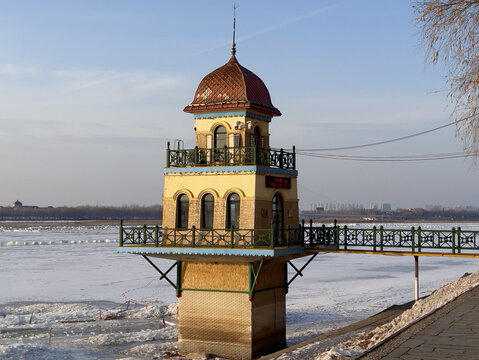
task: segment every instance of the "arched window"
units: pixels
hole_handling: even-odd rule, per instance
[[[238,194],[234,193],[233,193],[228,196],[227,201],[227,228],[234,228],[238,229],[239,228],[239,224],[240,202],[240,198]]]
[[[272,200],[272,223],[273,229],[281,229],[284,227],[283,224],[283,202],[281,197],[279,193],[275,194]]]
[[[225,148],[223,147],[227,145],[227,137],[226,128],[223,126],[217,126],[214,132],[214,147],[217,148]]]
[[[184,229],[188,228],[188,220],[189,204],[189,200],[187,195],[186,194],[182,194],[178,197],[177,202],[177,220],[176,227],[179,228]]]
[[[212,229],[213,227],[214,205],[214,199],[213,195],[209,194],[205,194],[202,199],[201,208],[201,227],[204,229]]]

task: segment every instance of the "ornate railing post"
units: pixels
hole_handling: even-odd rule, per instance
[[[415,228],[414,225],[411,229],[411,245],[412,251],[414,254],[415,250]]]
[[[228,163],[228,149],[226,145],[225,144],[223,149],[224,153],[224,155],[223,162],[224,160],[224,165],[227,165]]]
[[[119,246],[122,247],[123,245],[123,240],[124,242],[123,235],[123,221],[121,218],[120,222],[119,237]]]
[[[196,238],[195,240],[196,232],[196,227],[194,224],[192,227],[192,239],[191,244],[192,242],[192,247],[195,247],[196,245]]]
[[[155,225],[155,231],[154,235],[155,239],[154,238],[155,246],[156,247],[160,246],[159,245],[159,226],[157,225]]]
[[[170,167],[170,143],[168,140],[167,144],[166,159],[166,166],[167,168]]]
[[[417,235],[418,240],[417,243],[417,248],[418,252],[421,252],[421,247],[422,235],[422,231],[421,226],[418,226],[417,233],[418,237]]]
[[[143,244],[146,244],[147,230],[147,229],[146,225],[144,225],[142,230],[143,242],[142,240]]]
[[[293,170],[296,170],[296,163],[295,150],[295,146],[293,146],[292,162]]]
[[[333,230],[334,236],[334,242],[337,248],[339,249],[339,226],[337,224],[336,218],[334,221],[334,226]]]
[[[457,230],[457,249],[459,254],[461,253],[461,249],[462,245],[461,244],[461,227],[458,227]]]
[[[284,156],[284,151],[282,147],[280,150],[279,168],[283,169],[281,168],[283,168]]]
[[[312,242],[313,236],[313,229],[312,224],[313,222],[311,218],[309,221],[309,237],[310,247]]]
[[[305,246],[305,231],[304,226],[305,222],[303,218],[301,221],[300,228],[301,226],[301,236],[300,234],[302,241],[302,246]],[[311,242],[309,244],[311,247]]]
[[[375,253],[376,249],[376,245],[377,239],[376,241],[377,235],[377,228],[375,224],[373,227],[373,250]]]
[[[456,230],[454,226],[452,229],[451,239],[452,241],[452,253],[455,254],[456,252]]]
[[[344,225],[344,249],[347,250],[348,242],[348,229],[346,225]],[[338,228],[338,237],[339,235],[339,226]]]
[[[384,233],[384,228],[381,224],[380,229],[380,250],[382,253],[383,249]]]
[[[231,248],[234,248],[234,228],[233,226],[230,230],[230,244]]]

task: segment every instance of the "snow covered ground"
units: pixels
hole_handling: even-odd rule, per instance
[[[176,301],[174,289],[165,281],[160,281],[157,272],[141,257],[116,253],[118,230],[117,226],[72,226],[60,223],[56,226],[14,227],[4,226],[0,223],[0,358],[15,359],[117,359],[121,358],[150,359],[166,350],[174,350],[176,345],[175,306]],[[392,305],[411,301],[414,296],[414,260],[410,257],[345,254],[325,254],[317,256],[304,273],[304,277],[298,277],[291,286],[287,298],[287,338],[290,345],[313,336],[367,317]],[[472,259],[420,257],[420,295],[424,296],[441,286],[479,268],[479,260]],[[420,224],[424,228],[438,228],[449,229],[458,224]],[[161,268],[168,268],[172,261],[155,259],[155,263]],[[384,224],[389,228],[411,227],[418,224]],[[461,224],[462,229],[479,230],[479,224]],[[350,227],[371,227],[372,225],[346,224]],[[300,267],[308,259],[299,259],[294,262]]]

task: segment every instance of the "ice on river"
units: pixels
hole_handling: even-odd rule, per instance
[[[158,273],[140,256],[116,253],[118,226],[75,226],[63,225],[43,227],[5,227],[0,224],[0,358],[13,359],[80,359],[99,358],[106,359],[127,358],[150,359],[166,350],[174,351],[176,346],[175,291],[165,280],[160,281]],[[327,331],[367,317],[392,305],[411,301],[414,296],[414,262],[412,257],[345,254],[324,254],[318,256],[291,285],[287,297],[287,342],[293,344]],[[420,296],[427,295],[444,284],[479,269],[478,260],[473,259],[420,257]],[[424,228],[450,229],[456,224],[420,224]],[[167,260],[153,259],[160,268],[166,269],[173,263]],[[407,228],[418,224],[387,224],[386,228]],[[478,224],[460,224],[463,229],[479,229]],[[297,267],[302,266],[308,259],[293,260]],[[360,227],[362,224],[348,224],[349,227]],[[295,274],[291,269],[290,278]]]

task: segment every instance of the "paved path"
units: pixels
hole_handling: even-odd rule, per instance
[[[362,360],[382,359],[389,360],[417,360],[421,359],[428,360],[456,359],[461,360],[479,360],[479,286],[463,294],[453,301],[429,316],[419,321],[358,358]]]

